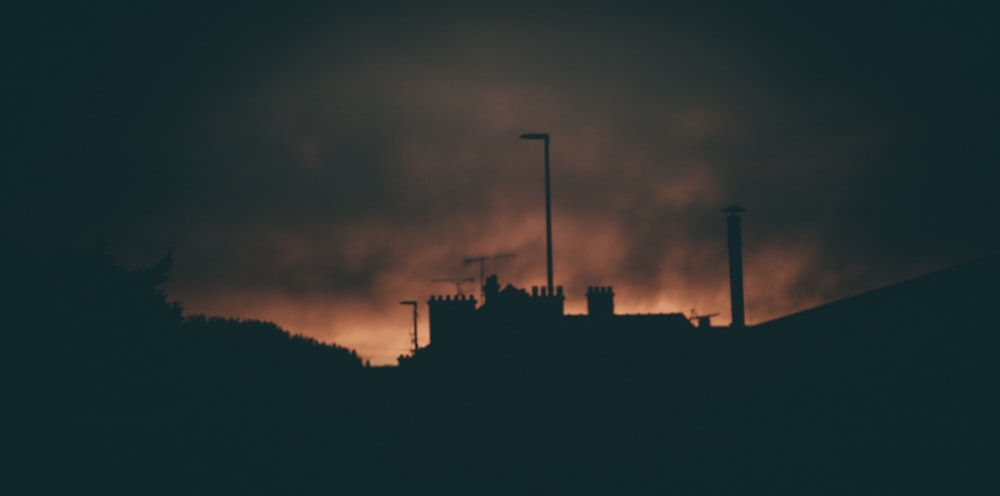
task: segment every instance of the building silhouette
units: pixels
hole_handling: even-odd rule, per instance
[[[614,292],[612,286],[591,286],[586,290],[587,315],[569,315],[564,312],[565,295],[562,286],[556,286],[552,295],[545,287],[533,286],[530,291],[508,284],[501,288],[497,275],[489,275],[483,287],[484,301],[480,303],[474,297],[462,295],[432,295],[428,301],[430,330],[430,343],[424,351],[434,357],[465,361],[508,360],[516,357],[554,360],[592,357],[596,353],[614,353],[625,352],[620,345],[641,346],[646,337],[692,334],[697,330],[685,315],[676,313],[618,315],[614,310]]]
[[[690,339],[696,330],[712,330],[710,319],[714,314],[687,317],[680,313],[666,313],[635,315],[615,315],[614,294],[612,286],[591,286],[586,290],[587,315],[566,315],[564,311],[565,297],[563,287],[551,284],[551,254],[548,261],[548,286],[533,286],[530,291],[508,284],[502,288],[496,275],[490,275],[483,284],[482,292],[484,300],[480,306],[475,298],[460,293],[456,295],[432,295],[428,301],[430,333],[430,343],[423,355],[462,361],[538,357],[546,360],[628,353],[633,349],[663,344],[662,339]],[[740,216],[746,209],[731,204],[720,211],[726,213],[732,316],[731,328],[740,329],[745,328],[744,311],[742,252]],[[692,318],[698,322],[697,329],[691,322]]]

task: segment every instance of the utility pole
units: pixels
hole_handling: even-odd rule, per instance
[[[400,304],[403,305],[408,305],[412,306],[413,318],[413,350],[414,356],[419,348],[418,342],[417,325],[418,314],[417,313],[417,307],[418,303],[415,301],[401,301]]]

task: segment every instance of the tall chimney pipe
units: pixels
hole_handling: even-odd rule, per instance
[[[730,327],[741,328],[745,326],[742,257],[741,228],[741,222],[740,213],[745,212],[744,208],[732,204],[720,210],[727,215],[727,225],[730,283],[732,322]]]

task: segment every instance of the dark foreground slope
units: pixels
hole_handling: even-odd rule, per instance
[[[267,322],[182,316],[181,308],[156,287],[165,281],[170,258],[147,270],[124,270],[100,250],[29,251],[6,248],[4,260],[8,298],[2,330],[4,375],[3,387],[5,475],[0,482],[3,494],[314,494],[318,489],[362,487],[381,478],[395,451],[385,445],[396,440],[385,430],[388,395],[376,392],[354,352],[292,335]]]
[[[612,492],[674,494],[876,494],[978,491],[997,486],[991,477],[989,428],[995,417],[991,405],[997,370],[993,357],[998,345],[993,309],[997,300],[998,262],[993,258],[923,277],[742,331],[725,330],[686,337],[650,337],[624,354],[613,345],[598,342],[586,358],[517,363],[486,351],[478,360],[410,364],[411,398],[422,435],[413,459],[422,460],[423,481],[429,488],[453,491]],[[606,329],[607,343],[623,338],[612,329]]]

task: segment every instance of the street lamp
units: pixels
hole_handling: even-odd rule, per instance
[[[554,295],[553,280],[552,232],[551,221],[550,175],[549,169],[549,146],[550,138],[547,133],[526,133],[519,136],[520,139],[536,140],[544,140],[545,170],[545,192],[546,226],[547,258],[547,286],[549,296]]]

